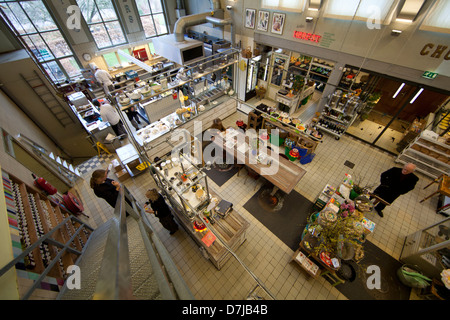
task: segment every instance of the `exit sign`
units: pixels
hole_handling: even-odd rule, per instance
[[[438,74],[430,71],[425,71],[422,76],[423,77],[429,79],[435,79]]]

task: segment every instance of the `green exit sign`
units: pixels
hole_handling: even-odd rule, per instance
[[[435,79],[438,74],[430,71],[425,71],[422,76],[423,77],[429,79]]]

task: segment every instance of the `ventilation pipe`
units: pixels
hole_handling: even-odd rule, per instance
[[[231,26],[231,21],[219,19],[213,21],[209,21],[206,19],[212,19],[214,15],[224,12],[220,7],[220,2],[217,0],[211,0],[211,11],[203,13],[190,15],[182,17],[177,20],[174,26],[174,37],[176,42],[180,42],[184,41],[184,35],[187,27],[203,24],[209,22],[219,25],[225,25],[230,24]],[[233,32],[232,37],[233,39]]]
[[[213,25],[217,25],[221,26],[230,25],[231,39],[231,46],[234,47],[235,41],[235,34],[233,26],[232,21],[231,19],[226,20],[213,17],[208,17],[207,16],[206,21],[212,23]]]

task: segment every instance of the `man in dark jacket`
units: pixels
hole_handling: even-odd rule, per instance
[[[380,180],[381,184],[375,189],[373,193],[389,203],[391,203],[401,195],[405,194],[414,189],[416,184],[419,179],[413,172],[416,168],[415,164],[410,163],[406,163],[403,168],[394,167],[382,173]],[[383,217],[383,213],[382,212],[386,205],[381,202],[375,206],[375,209],[380,216]]]

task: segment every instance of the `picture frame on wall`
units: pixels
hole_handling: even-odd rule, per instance
[[[281,35],[283,32],[284,25],[285,23],[285,19],[286,15],[283,13],[278,13],[274,12],[273,15],[272,19],[272,23],[271,32],[277,34]]]
[[[270,12],[266,11],[260,11],[262,10],[258,11],[257,28],[257,30],[264,31],[268,31],[268,27],[269,23]]]
[[[256,10],[254,9],[245,9],[245,27],[249,28],[254,29],[255,25],[256,15]]]

